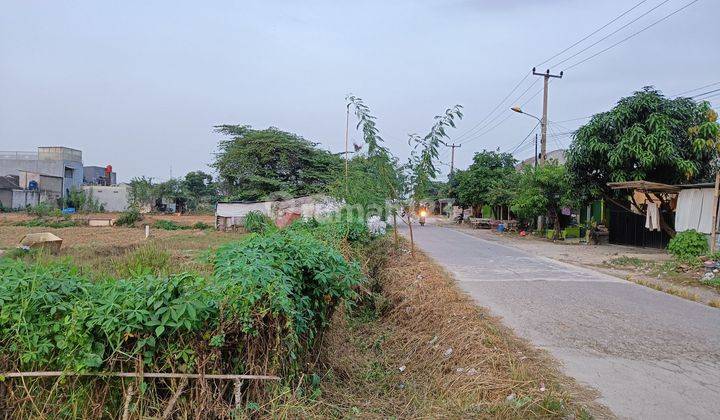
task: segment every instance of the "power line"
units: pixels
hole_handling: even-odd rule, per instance
[[[634,37],[660,23],[692,5],[700,0],[694,0],[678,9],[638,31],[604,49],[596,53],[591,55],[584,59],[564,69],[566,71],[571,69],[597,56]],[[665,0],[661,5],[669,0]]]
[[[695,99],[701,97],[699,96],[704,96],[706,95],[715,93],[720,92],[720,88],[712,90],[706,92],[695,95],[690,98]]]
[[[509,114],[504,114],[500,112],[491,119],[480,129],[476,132],[465,138],[459,143],[462,144],[472,141],[477,138],[482,136],[496,127],[501,123],[505,121],[509,118]],[[528,91],[532,87],[540,81],[537,80],[531,84],[518,96],[511,103],[515,103],[521,99]],[[496,124],[489,129],[487,129],[490,125],[494,124],[501,116],[506,115],[500,123]],[[532,96],[535,97],[539,92]]]
[[[478,139],[487,134],[509,119],[513,115],[509,113],[499,122],[490,128],[468,139],[464,140],[461,144],[465,144]],[[533,95],[520,105],[521,107],[528,103],[528,102],[534,98],[543,91],[543,87],[540,90],[536,91]],[[501,114],[498,114],[498,118]]]
[[[564,120],[556,121],[549,121],[552,123],[557,124],[562,123],[571,122],[588,119],[592,118],[592,116],[584,116],[586,117],[582,117]]]
[[[485,124],[476,124],[473,128],[464,134],[459,136],[454,139],[455,141],[462,140],[461,142],[472,136],[478,132],[482,131],[490,125],[494,123],[504,113],[500,112],[489,119],[486,118]],[[531,88],[539,81],[535,80],[512,101],[509,103],[515,102],[524,96],[528,91]],[[498,106],[496,106],[492,113],[487,115],[490,116],[495,113],[498,109],[503,109]],[[507,96],[501,103],[497,105],[502,105],[506,102]],[[528,76],[531,74],[529,72]]]
[[[720,81],[712,83],[696,88],[692,89],[673,95],[673,96],[678,97],[685,94],[695,92],[695,91],[714,86],[720,84]]]
[[[540,123],[538,122],[527,135],[513,150],[508,153],[513,154],[514,154],[536,130]]]
[[[502,100],[501,102],[496,105],[497,106],[479,122],[474,126],[460,134],[456,139],[458,139],[467,134],[485,122],[507,99],[507,98],[511,96],[524,81],[529,77],[531,73],[529,71],[513,88]]]
[[[573,44],[556,54],[542,62],[536,65],[535,67],[539,67],[557,57],[561,55],[574,47],[583,42],[607,27],[621,18],[647,1],[648,0],[642,0],[631,8],[625,11],[607,23]]]
[[[665,0],[648,10],[619,28],[584,48],[570,56],[558,62],[550,67],[556,67],[568,61],[584,52],[621,31],[642,18],[670,1],[671,0]]]

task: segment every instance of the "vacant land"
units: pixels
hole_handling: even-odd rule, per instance
[[[291,384],[274,400],[258,404],[258,414],[269,417],[344,417],[383,418],[476,417],[585,417],[590,413],[608,415],[605,409],[592,402],[593,395],[560,374],[549,357],[521,340],[459,290],[449,276],[419,251],[414,258],[404,244],[397,250],[389,239],[380,239],[361,252],[348,251],[348,255],[361,263],[369,282],[360,288],[362,298],[352,309],[336,311],[314,359],[298,382]],[[86,275],[96,278],[121,278],[140,268],[152,270],[156,275],[189,271],[210,275],[213,267],[203,257],[222,244],[242,238],[243,234],[208,230],[152,230],[152,237],[145,240],[143,228],[107,227],[30,228],[6,224],[0,227],[0,248],[9,249],[27,232],[49,231],[64,239],[63,246],[58,256],[40,255],[44,259],[70,259]],[[172,221],[186,226],[199,221],[176,216]]]
[[[142,257],[157,268],[161,265],[164,271],[175,273],[187,270],[206,272],[206,267],[199,261],[202,254],[223,244],[241,238],[244,234],[232,232],[217,232],[213,230],[173,230],[151,229],[151,236],[146,240],[144,228],[116,227],[94,227],[80,226],[63,228],[29,227],[6,225],[0,225],[0,250],[8,251],[15,248],[25,234],[37,232],[50,232],[63,239],[61,251],[57,256],[43,256],[43,258],[63,259],[68,258],[74,263],[96,275],[107,275],[124,274],[133,257]],[[189,224],[188,220],[182,219],[179,224]],[[162,256],[166,254],[170,257],[167,260]]]

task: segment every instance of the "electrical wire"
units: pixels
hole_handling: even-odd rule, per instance
[[[558,62],[551,66],[552,69],[574,58],[593,47],[606,40],[637,21],[651,13],[657,9],[670,1],[671,0],[663,0],[663,1],[622,26],[610,33],[570,56]]]
[[[720,81],[712,83],[697,88],[691,89],[674,95],[672,96],[677,97],[700,90],[706,88],[714,86],[720,84]]]
[[[645,31],[666,20],[674,15],[698,2],[700,0],[694,0],[679,8],[669,14],[636,32],[600,51],[595,53],[576,63],[566,68],[562,71],[567,71],[599,55],[604,53],[622,43],[636,36]],[[659,5],[661,5],[668,1],[667,0]]]
[[[695,95],[691,97],[692,99],[696,99],[702,96],[704,96],[715,93],[720,92],[720,88],[712,90],[706,92]]]
[[[464,138],[456,138],[455,141],[461,140],[460,145],[469,141],[478,136],[478,132],[482,132],[489,126],[495,123],[498,119],[504,115],[501,111],[491,119],[481,128],[476,132]],[[540,79],[536,79],[533,83],[528,86],[525,90],[510,103],[516,103],[534,86],[539,83]],[[507,120],[508,116],[506,114],[506,118],[503,121]]]
[[[466,135],[485,122],[507,99],[509,97],[515,92],[518,88],[532,73],[528,72],[512,89],[501,101],[501,102],[497,104],[493,110],[488,114],[479,122],[474,126],[467,130],[459,134],[455,139],[460,138]]]
[[[508,153],[513,154],[530,138],[530,137],[536,130],[540,123],[538,122],[527,135],[513,150]]]
[[[563,54],[579,44],[583,42],[607,27],[621,18],[647,1],[648,0],[642,0],[629,9],[625,11],[610,21],[578,41],[544,61],[536,65],[537,68],[544,64]]]

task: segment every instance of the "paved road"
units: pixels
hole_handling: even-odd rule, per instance
[[[488,308],[521,336],[547,350],[563,363],[567,375],[600,391],[600,401],[621,418],[654,419],[720,418],[720,310],[682,299],[597,272],[526,253],[516,248],[487,241],[450,228],[427,226],[414,228],[416,244],[453,274],[461,287],[481,305]]]

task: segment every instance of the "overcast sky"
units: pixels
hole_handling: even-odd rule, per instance
[[[490,149],[512,150],[532,129],[537,121],[508,111],[509,102],[501,106],[496,118],[461,136],[482,121],[530,69],[611,20],[639,1],[504,0],[390,1],[119,1],[0,1],[0,150],[33,150],[40,145],[62,145],[83,150],[85,164],[113,165],[120,181],[144,174],[161,179],[199,169],[208,170],[219,137],[211,129],[217,124],[249,124],[258,129],[273,126],[299,134],[335,152],[343,149],[345,97],[349,92],[363,98],[377,116],[381,133],[395,154],[406,160],[408,133],[426,134],[434,116],[453,104],[463,104],[466,116],[453,133],[463,145],[457,152],[456,166],[467,167],[475,151]],[[614,102],[647,84],[672,95],[720,80],[718,47],[720,0],[702,0],[624,43],[566,72],[564,78],[550,83],[550,121],[565,121],[608,109]],[[551,70],[557,72],[645,27],[692,0],[670,0],[615,35]],[[542,70],[573,54],[659,4],[663,0],[648,0],[605,30],[543,66]],[[534,81],[521,100],[529,113],[541,114],[542,94],[530,99],[541,86],[537,77],[529,76],[510,98],[518,97]],[[583,120],[551,125],[550,150],[570,143],[563,134],[579,126]],[[533,155],[529,142],[516,153],[519,159]]]

